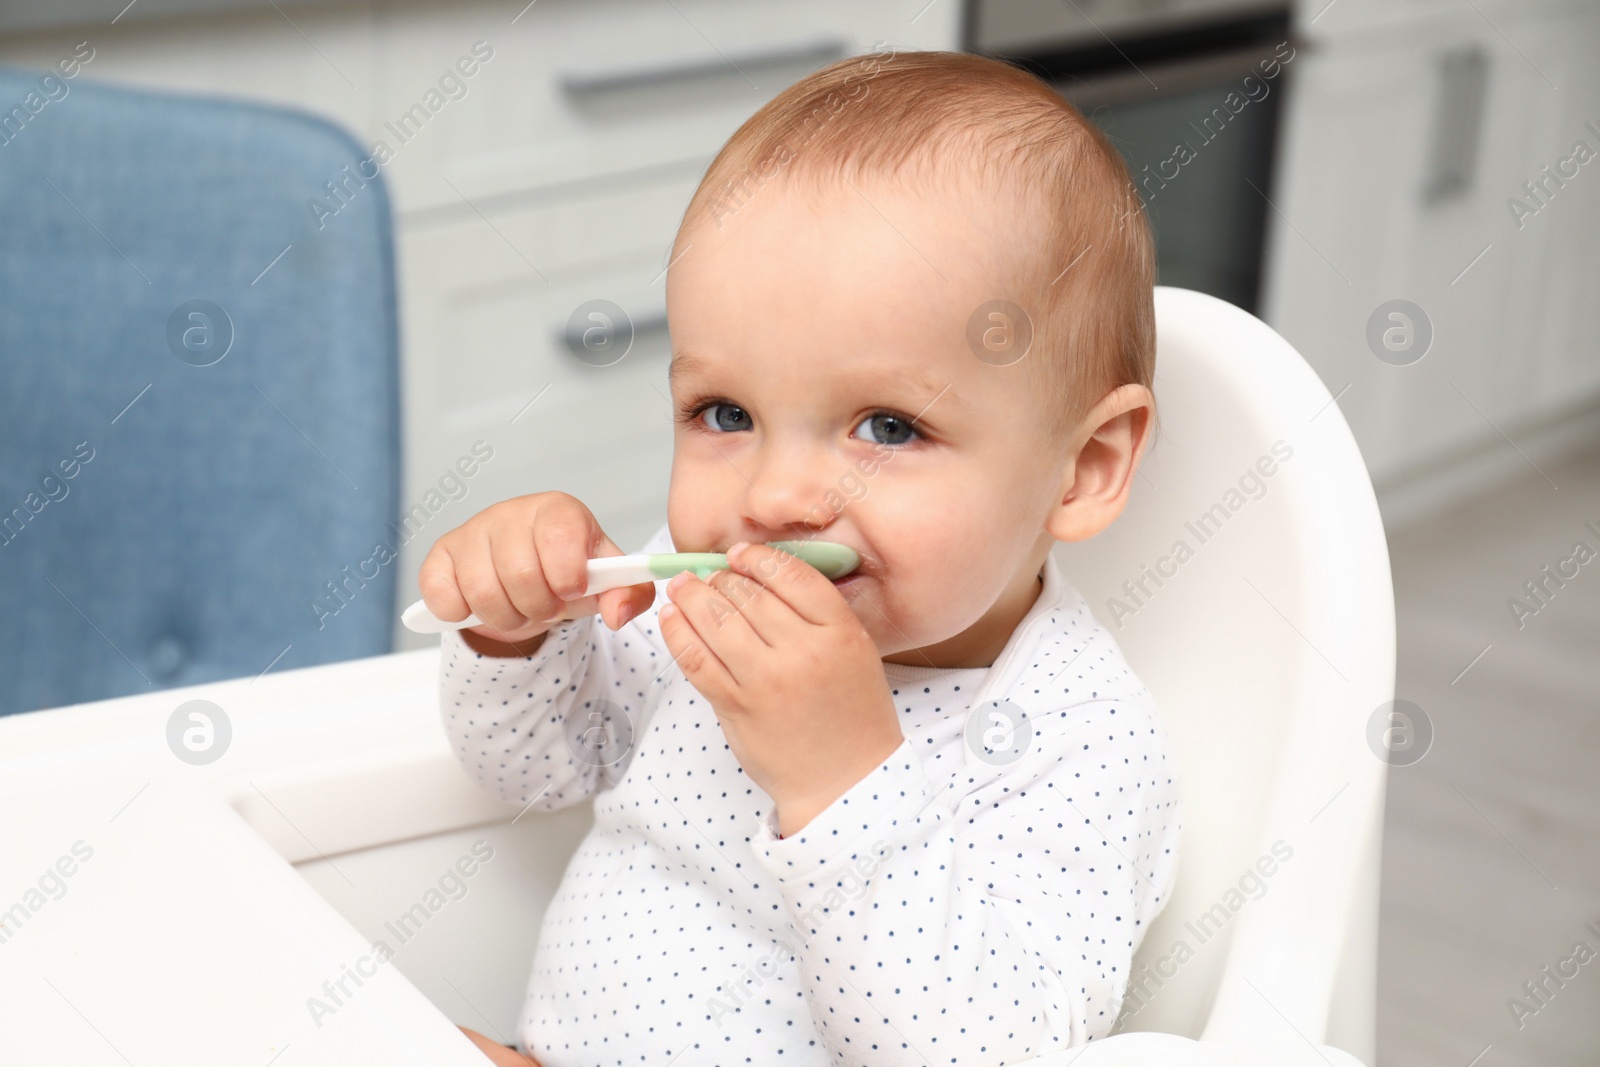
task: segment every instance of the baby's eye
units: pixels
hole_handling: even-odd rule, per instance
[[[878,412],[863,420],[859,427],[856,436],[861,436],[859,429],[867,427],[868,435],[865,439],[884,445],[904,445],[920,436],[912,427],[910,421],[888,412]]]
[[[735,432],[750,428],[750,420],[747,412],[733,404],[719,402],[715,402],[707,405],[701,412],[702,422],[710,428],[722,432]]]

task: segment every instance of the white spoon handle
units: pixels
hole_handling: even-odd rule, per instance
[[[587,583],[584,596],[594,595],[608,590],[658,580],[650,569],[648,553],[590,559],[587,564]],[[440,620],[429,611],[424,601],[420,599],[404,610],[401,618],[404,625],[414,632],[430,634],[462,629],[483,624],[483,620],[474,613],[459,621],[451,622]]]

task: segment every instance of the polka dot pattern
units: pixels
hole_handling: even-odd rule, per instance
[[[533,658],[478,657],[454,632],[443,635],[440,684],[444,727],[462,763],[486,788],[537,813],[594,800],[594,825],[571,858],[543,922],[518,1032],[519,1045],[548,1067],[651,1064],[960,1065],[1013,1063],[1110,1034],[1135,948],[1171,892],[1182,806],[1157,708],[1110,636],[1050,558],[1039,598],[992,667],[948,670],[885,663],[906,740],[886,760],[793,836],[780,840],[771,798],[744,773],[726,743],[714,710],[671,663],[652,608],[614,634],[594,617],[560,623]],[[634,744],[615,764],[596,768],[571,757],[564,716],[588,714],[599,699],[622,707],[634,728]],[[1028,741],[1013,762],[993,764],[968,749],[968,719],[984,702],[1000,698],[1022,709]],[[641,551],[672,551],[665,527]]]

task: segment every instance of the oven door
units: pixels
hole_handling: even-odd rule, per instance
[[[1282,96],[1295,56],[1285,20],[1254,23],[1246,40],[1219,40],[1196,34],[1192,51],[1129,45],[1108,58],[1103,50],[1023,61],[1019,64],[1041,74],[1105,133],[1124,158],[1149,215],[1157,244],[1158,283],[1204,291],[1256,314],[1261,283],[1266,214],[1271,209],[1273,158]]]

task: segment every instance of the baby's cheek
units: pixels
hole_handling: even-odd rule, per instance
[[[864,609],[858,605],[851,606],[863,628],[871,638],[880,657],[889,654],[894,645],[891,636],[894,631],[882,625],[882,616],[869,608]]]
[[[937,619],[929,617],[937,608],[922,608],[893,591],[886,595],[883,589],[875,585],[870,591],[864,591],[850,602],[850,606],[867,632],[873,639],[881,655],[931,643],[927,638],[931,623],[937,623]]]

